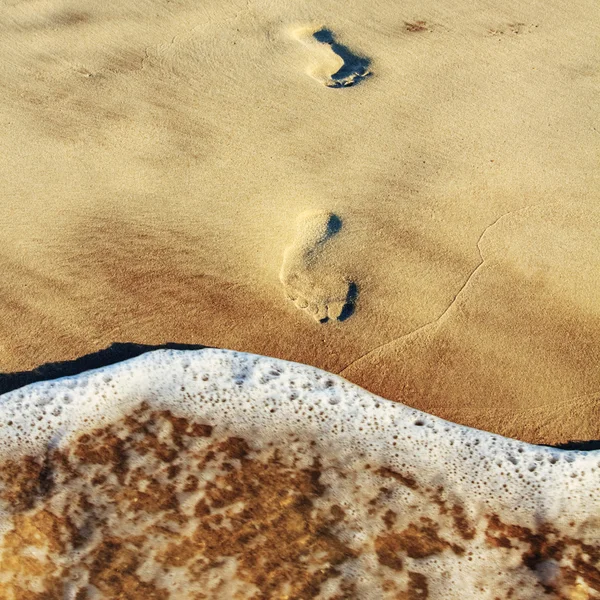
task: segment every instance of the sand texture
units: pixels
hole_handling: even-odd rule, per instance
[[[12,372],[93,352],[114,342],[197,343],[263,354],[306,363],[337,373],[378,394],[456,422],[532,442],[553,443],[600,437],[600,297],[599,114],[600,16],[593,0],[527,2],[358,0],[350,3],[328,0],[218,1],[160,0],[13,0],[0,3],[0,198],[0,372]]]

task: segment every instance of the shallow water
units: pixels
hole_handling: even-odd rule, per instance
[[[600,452],[570,452],[530,445],[453,424],[371,394],[331,374],[303,365],[223,350],[206,349],[197,351],[157,351],[116,365],[51,382],[34,384],[0,397],[1,503],[0,589],[3,598],[310,598],[599,598]]]

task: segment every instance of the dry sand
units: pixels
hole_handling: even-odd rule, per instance
[[[120,0],[104,2],[8,1],[0,5],[0,146],[0,192],[4,206],[0,218],[0,371],[15,371],[92,352],[116,341],[202,343],[304,362],[338,373],[372,391],[457,422],[533,442],[551,443],[600,438],[600,243],[598,98],[600,54],[600,17],[592,0],[532,2],[383,1],[275,0],[271,2]],[[336,317],[345,290],[353,296],[349,319],[321,324],[309,315]]]

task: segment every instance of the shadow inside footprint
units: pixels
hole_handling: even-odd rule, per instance
[[[329,237],[337,233],[341,230],[342,226],[342,221],[340,217],[332,213],[327,223],[327,230],[326,237]]]
[[[338,318],[339,321],[344,321],[354,314],[355,308],[355,304],[358,297],[358,286],[353,282],[349,284],[349,289],[345,304],[339,317]]]
[[[370,75],[370,60],[355,54],[347,47],[336,42],[332,31],[328,29],[324,28],[313,33],[313,36],[318,42],[329,45],[334,53],[342,59],[343,63],[342,67],[335,73],[331,75],[331,80],[325,85],[336,88],[352,86],[360,82],[361,80]]]
[[[336,320],[341,322],[345,321],[353,315],[355,311],[355,304],[358,297],[358,287],[356,283],[352,282],[349,286],[348,292],[345,303],[340,314]],[[326,323],[330,321],[329,317],[324,317],[326,318],[320,320],[320,323]]]

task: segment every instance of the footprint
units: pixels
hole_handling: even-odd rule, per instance
[[[347,47],[336,42],[333,32],[326,28],[316,28],[307,26],[296,29],[294,33],[296,38],[313,51],[313,63],[309,68],[307,73],[325,86],[335,88],[348,87],[358,83],[371,74],[370,67],[370,60],[354,53]]]
[[[297,222],[297,236],[294,242],[285,249],[280,277],[287,298],[293,301],[298,308],[305,309],[318,321],[325,322],[329,319],[346,320],[353,312],[358,293],[357,285],[333,267],[323,254],[325,247],[331,239],[342,230],[343,224],[339,216],[327,211],[309,211],[300,215]]]

